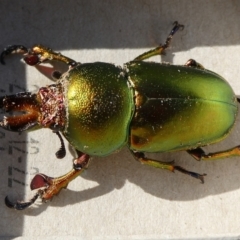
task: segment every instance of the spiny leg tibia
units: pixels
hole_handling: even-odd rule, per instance
[[[174,172],[174,170],[176,170],[188,175],[197,179],[200,179],[203,184],[204,182],[204,176],[206,176],[206,174],[200,174],[195,172],[189,171],[185,169],[180,166],[176,166],[171,163],[173,162],[169,163],[163,162],[147,158],[148,157],[145,157],[144,153],[140,152],[136,152],[132,151],[131,152],[137,161],[141,162],[142,164],[152,166],[154,167],[163,169],[168,170],[172,172]]]
[[[236,146],[236,147],[229,149],[223,151],[206,154],[203,149],[199,148],[191,150],[188,150],[187,152],[198,161],[203,160],[219,160],[224,158],[240,156],[240,146]]]
[[[51,49],[41,45],[36,45],[33,47],[29,49],[24,46],[20,45],[12,45],[10,46],[9,46],[3,50],[0,56],[0,63],[5,64],[4,58],[8,55],[13,54],[19,53],[23,55],[24,55],[24,61],[29,65],[34,66],[38,64],[42,63],[46,61],[57,61],[62,62],[66,64],[70,67],[75,67],[78,63],[72,59],[65,56],[61,54],[56,52]]]
[[[8,197],[5,198],[5,203],[9,208],[13,208],[17,210],[23,210],[32,205],[39,197],[41,198],[43,202],[50,200],[62,190],[62,189],[67,187],[68,183],[75,179],[75,178],[81,174],[88,164],[90,157],[89,155],[77,151],[78,157],[74,162],[73,169],[66,174],[62,176],[55,178],[50,177],[43,174],[37,174],[33,179],[30,186],[31,190],[39,189],[37,193],[35,194],[33,198],[26,202],[18,201],[15,203],[10,201]]]

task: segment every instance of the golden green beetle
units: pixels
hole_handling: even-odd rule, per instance
[[[107,63],[98,62],[85,64],[81,64],[48,48],[38,45],[30,49],[20,45],[14,45],[7,48],[1,53],[0,60],[4,65],[4,57],[9,54],[18,53],[23,54],[26,63],[33,66],[47,61],[59,61],[69,65],[69,70],[65,73],[53,72],[53,77],[57,79],[56,83],[39,89],[37,93],[23,93],[0,97],[0,107],[6,111],[25,112],[20,115],[5,117],[0,123],[1,127],[11,131],[22,131],[32,128],[40,127],[49,128],[57,134],[61,141],[61,147],[56,155],[60,158],[65,157],[65,149],[62,139],[61,134],[66,138],[76,151],[78,155],[73,164],[73,169],[63,176],[55,178],[49,177],[43,174],[36,174],[31,183],[31,190],[38,189],[37,193],[30,201],[12,203],[6,196],[5,200],[6,206],[21,210],[27,208],[39,197],[44,201],[49,200],[84,170],[91,156],[106,156],[127,145],[135,158],[144,164],[172,171],[177,170],[203,181],[204,174],[195,173],[175,165],[150,159],[145,156],[144,152],[163,152],[185,150],[197,160],[215,159],[233,156],[240,156],[239,146],[217,153],[206,154],[200,147],[220,141],[228,135],[235,122],[238,109],[237,103],[240,99],[236,97],[230,85],[219,75],[206,69],[194,60],[189,60],[185,65],[180,66],[150,62],[144,62],[143,60],[158,54],[162,54],[169,45],[174,34],[183,26],[175,22],[174,26],[164,44],[139,56],[132,61],[125,64],[123,68]]]

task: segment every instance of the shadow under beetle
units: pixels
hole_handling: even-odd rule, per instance
[[[127,144],[135,159],[144,164],[172,171],[176,170],[189,175],[204,182],[205,175],[189,171],[172,163],[167,163],[147,158],[143,152],[163,152],[185,150],[197,160],[212,160],[234,156],[240,156],[240,146],[221,152],[206,154],[200,147],[220,141],[227,137],[236,120],[238,108],[237,104],[240,100],[235,95],[231,87],[222,77],[215,73],[205,69],[202,65],[191,59],[185,65],[181,66],[142,61],[155,55],[161,55],[169,45],[174,34],[184,26],[175,22],[174,26],[164,44],[139,56],[132,61],[125,64],[123,68],[107,63],[100,62],[81,64],[46,47],[37,45],[30,49],[20,45],[9,46],[1,53],[0,60],[3,65],[5,55],[16,53],[23,53],[26,64],[34,66],[49,61],[59,61],[69,65],[69,70],[62,74],[57,71],[53,71],[53,77],[58,80],[55,84],[40,88],[37,93],[24,92],[0,98],[0,107],[6,111],[21,112],[21,115],[4,117],[0,124],[2,128],[12,131],[23,131],[36,127],[50,128],[60,138],[61,146],[56,155],[59,159],[65,156],[65,149],[61,134],[66,138],[76,151],[78,156],[73,163],[73,169],[63,176],[54,178],[38,173],[33,179],[30,186],[32,190],[39,189],[31,201],[12,203],[6,196],[5,200],[6,206],[19,210],[25,209],[35,202],[39,196],[44,202],[50,199],[75,178],[80,175],[89,162],[90,156],[107,156]]]

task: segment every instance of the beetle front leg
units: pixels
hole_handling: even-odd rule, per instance
[[[136,152],[132,151],[131,152],[135,158],[137,160],[143,164],[146,165],[152,166],[154,167],[163,169],[168,170],[172,172],[174,172],[174,170],[176,170],[195,178],[200,179],[203,184],[204,182],[204,176],[206,176],[206,174],[200,174],[195,172],[189,171],[185,169],[180,166],[176,166],[171,163],[168,163],[155,160],[145,157],[144,153],[140,152]]]
[[[142,61],[151,57],[158,55],[163,55],[165,50],[169,47],[174,34],[180,29],[183,29],[184,27],[184,25],[179,24],[176,20],[174,23],[174,27],[173,27],[164,44],[162,45],[160,44],[159,46],[144,53],[135,58],[134,61]]]
[[[61,54],[56,52],[51,49],[41,45],[35,45],[30,51],[30,60],[31,58],[31,54],[35,56],[36,54],[38,57],[39,63],[41,63],[48,60],[49,61],[53,61],[53,60],[65,63],[66,64],[70,67],[73,67],[77,65],[77,62],[72,59],[69,58]],[[25,58],[26,63],[28,63],[27,60],[27,58]]]
[[[13,45],[9,46],[3,50],[0,56],[0,60],[1,64],[5,65],[3,64],[5,64],[4,58],[8,55],[13,54],[26,54],[28,52],[28,48],[24,47],[26,46],[20,45]]]
[[[10,201],[7,195],[5,198],[5,204],[8,208],[12,208],[16,210],[23,210],[27,208],[33,204],[38,198],[40,195],[40,194],[38,191],[34,196],[33,198],[26,202],[19,201],[15,202],[16,203]]]
[[[38,191],[31,200],[26,202],[18,201],[16,203],[12,203],[8,198],[7,196],[5,199],[5,203],[7,207],[13,208],[17,210],[23,210],[27,208],[33,204],[39,196],[41,198],[43,202],[50,200],[62,190],[62,189],[67,187],[68,183],[75,179],[76,177],[80,175],[87,166],[89,162],[90,156],[81,152],[77,151],[78,155],[78,158],[74,160],[73,169],[66,174],[62,176],[55,178],[50,177],[45,175],[46,174],[38,174],[33,178],[31,183],[30,186],[31,190],[39,189]]]
[[[8,55],[13,54],[19,53],[24,55],[24,61],[29,65],[34,66],[38,64],[42,63],[46,61],[57,61],[62,62],[66,64],[70,67],[73,67],[77,65],[77,62],[65,56],[60,53],[55,52],[51,49],[41,45],[36,45],[33,47],[29,49],[24,46],[20,45],[12,45],[4,49],[0,56],[0,63],[5,64],[4,58]]]

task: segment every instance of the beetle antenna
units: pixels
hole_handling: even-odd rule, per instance
[[[59,149],[55,154],[58,159],[60,159],[64,158],[66,154],[66,150],[64,142],[62,137],[60,133],[59,132],[58,130],[57,132],[55,132],[59,138],[60,140],[61,145]]]

